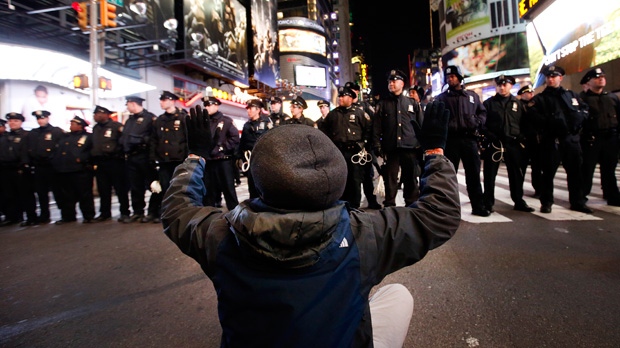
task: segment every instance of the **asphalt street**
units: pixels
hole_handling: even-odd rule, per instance
[[[493,215],[488,219],[471,216],[462,174],[458,173],[461,184],[463,222],[454,238],[427,256],[424,260],[389,276],[383,283],[401,282],[413,293],[415,307],[405,347],[619,347],[620,342],[620,208],[610,208],[601,203],[600,185],[596,184],[589,204],[596,212],[592,215],[571,212],[563,196],[566,184],[560,172],[556,181],[557,204],[552,214],[525,213],[512,210],[512,204],[503,198],[505,171],[500,170],[498,201]],[[146,223],[122,224],[114,220],[96,224],[71,223],[59,226],[53,224],[22,228],[17,226],[0,228],[0,347],[219,347],[221,330],[218,323],[216,296],[211,283],[195,262],[185,256],[163,235],[161,225]],[[247,188],[243,185],[237,189],[240,200],[247,198]],[[534,198],[528,197],[529,204],[538,208]],[[526,182],[526,193],[532,190]]]

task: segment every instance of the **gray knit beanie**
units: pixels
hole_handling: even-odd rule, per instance
[[[281,209],[315,211],[326,209],[334,204],[341,196],[345,188],[347,173],[347,167],[344,159],[337,148],[327,136],[317,129],[304,125],[291,124],[277,127],[265,133],[257,142],[252,152],[250,169],[253,176],[256,188],[262,200],[270,206]]]

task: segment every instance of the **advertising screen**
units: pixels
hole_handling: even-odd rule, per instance
[[[299,86],[318,87],[327,87],[326,73],[326,69],[323,67],[315,67],[311,66],[295,65],[295,85]]]
[[[266,1],[252,0],[251,7],[251,15],[253,42],[253,56],[251,59],[254,69],[254,78],[258,81],[275,88],[275,81],[280,77],[279,68],[279,52],[277,31],[277,9],[275,1]]]
[[[326,56],[326,40],[324,36],[320,34],[308,30],[294,29],[283,29],[279,31],[279,42],[280,52],[300,52],[316,54]]]
[[[246,35],[247,26],[246,19],[246,9],[236,0],[216,0],[212,1],[190,0],[184,0],[184,11],[185,47],[188,52],[186,58],[196,61],[200,65],[216,74],[247,84],[248,80],[248,53]]]
[[[130,31],[146,40],[162,40],[168,38],[168,30],[164,26],[164,22],[169,19],[175,18],[173,8],[174,4],[173,0],[145,0],[141,1],[124,1],[124,6],[117,6],[116,12],[117,16],[116,21],[120,27],[134,26],[126,30]]]

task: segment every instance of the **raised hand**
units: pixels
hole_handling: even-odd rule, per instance
[[[444,103],[435,101],[427,105],[425,111],[422,128],[415,120],[412,123],[414,130],[423,150],[436,149],[438,148],[445,149],[450,111],[446,109]]]
[[[203,109],[199,104],[193,108],[190,109],[190,115],[186,116],[187,137],[187,141],[190,154],[194,154],[205,158],[209,157],[213,144],[210,126],[210,118],[206,109]]]

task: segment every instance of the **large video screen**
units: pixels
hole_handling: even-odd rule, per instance
[[[246,33],[247,29],[246,10],[237,0],[215,0],[211,1],[193,0],[184,0],[184,11],[185,47],[188,52],[186,58],[193,60],[216,74],[247,84],[248,80],[248,54]]]
[[[279,42],[280,52],[302,52],[323,55],[321,56],[326,56],[326,40],[324,36],[309,30],[294,29],[285,29],[279,30]]]
[[[295,85],[299,86],[318,87],[327,87],[326,70],[324,67],[305,66],[301,65],[295,65]]]
[[[266,1],[252,0],[251,7],[251,16],[253,40],[253,57],[250,57],[254,67],[254,79],[272,87],[276,87],[275,82],[280,76],[279,59],[277,12],[277,1]]]
[[[166,20],[175,18],[174,13],[174,0],[144,0],[142,1],[124,1],[124,6],[118,6],[116,11],[117,15],[116,21],[119,26],[127,27],[132,26],[128,30],[146,40],[163,40],[168,39],[168,30],[163,26]]]

